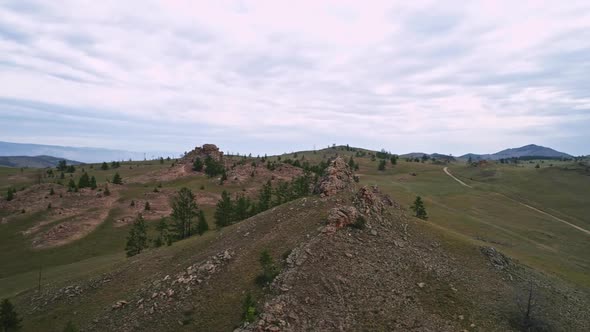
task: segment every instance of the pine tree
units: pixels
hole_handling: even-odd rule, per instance
[[[148,243],[147,238],[147,227],[145,223],[144,219],[140,213],[138,215],[134,222],[127,239],[126,249],[127,257],[130,257],[139,254],[143,249],[147,248]]]
[[[392,165],[396,165],[397,163],[398,156],[397,155],[393,155],[390,157],[390,161]]]
[[[66,170],[67,173],[74,173],[75,171],[75,167],[73,165],[69,165]]]
[[[234,211],[234,221],[239,221],[247,219],[250,215],[250,208],[251,204],[250,199],[246,197],[242,194],[243,195],[239,195],[236,199]]]
[[[257,313],[256,308],[256,303],[251,294],[251,293],[248,292],[242,304],[242,319],[246,322],[250,323],[254,321],[256,318]]]
[[[103,162],[101,166],[101,170],[108,170],[109,168],[108,164],[105,162]]]
[[[273,205],[280,205],[290,200],[292,195],[291,190],[291,188],[288,182],[284,182],[283,181],[279,182],[275,190],[274,191],[275,201],[274,199]]]
[[[204,163],[205,167],[205,172],[209,177],[213,177],[222,174],[224,170],[224,167],[222,163],[215,160],[210,156],[207,156]]]
[[[421,219],[425,220],[428,218],[424,204],[420,196],[417,196],[416,199],[411,207],[411,209],[415,212],[415,216]]]
[[[349,160],[348,164],[351,169],[354,169],[355,163],[353,157],[351,156]]]
[[[67,167],[67,163],[66,160],[60,160],[58,163],[57,170],[62,172],[66,171]]]
[[[61,172],[60,174],[60,178],[61,180],[65,179],[65,175],[64,172]]]
[[[263,270],[262,274],[257,277],[257,283],[262,286],[271,283],[274,279],[279,273],[279,269],[277,267],[274,263],[273,259],[268,250],[263,250],[260,255],[259,261]]]
[[[201,172],[203,169],[204,164],[203,164],[202,160],[198,157],[197,157],[194,162],[193,165],[193,171]]]
[[[110,194],[111,194],[109,189],[108,186],[109,185],[105,185],[104,195],[106,196],[110,196]]]
[[[9,201],[10,201],[14,199],[14,195],[15,191],[11,188],[10,187],[7,191],[6,200]]]
[[[378,170],[380,171],[384,171],[386,167],[386,161],[383,159],[381,159],[378,166]]]
[[[199,210],[198,217],[197,229],[197,233],[200,235],[204,234],[205,232],[209,230],[209,226],[206,220],[205,215],[203,210]]]
[[[122,179],[118,172],[113,176],[113,178],[112,183],[114,184],[121,185],[123,184]]]
[[[271,207],[272,191],[272,185],[270,179],[266,184],[262,186],[261,190],[258,197],[257,212],[262,212],[267,210]]]
[[[90,187],[90,179],[87,173],[85,171],[80,178],[78,184],[78,188],[85,188]]]
[[[55,196],[55,192],[52,186],[50,189],[49,195],[53,196],[54,194]]]
[[[233,209],[233,204],[230,195],[225,190],[222,192],[221,199],[218,201],[216,210],[214,216],[217,227],[220,228],[230,225],[232,223],[234,214]]]
[[[90,179],[90,188],[93,190],[97,188],[97,184],[96,179],[93,175]]]
[[[193,219],[197,216],[198,210],[194,195],[190,189],[183,187],[179,191],[176,197],[173,198],[172,205],[173,210],[172,217],[175,221],[176,235],[178,239],[183,239],[188,237],[191,235]]]
[[[15,331],[19,330],[21,326],[20,324],[22,320],[18,317],[18,313],[16,312],[12,303],[8,299],[4,299],[0,305],[0,326],[4,332],[11,331]]]
[[[171,243],[171,238],[169,235],[169,227],[164,218],[162,218],[158,223],[156,226],[156,229],[158,233],[158,236],[154,242],[155,247],[159,247],[167,243],[169,246]]]
[[[151,210],[151,207],[148,201],[147,200],[144,206],[144,210],[147,211]]]
[[[68,192],[77,191],[77,188],[75,183],[73,179],[70,179],[68,183]]]

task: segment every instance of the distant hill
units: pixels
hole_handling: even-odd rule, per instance
[[[52,156],[59,158],[73,160],[77,160],[81,162],[87,162],[118,161],[131,159],[134,160],[143,160],[145,158],[151,159],[159,157],[176,157],[177,154],[166,152],[135,152],[120,150],[84,147],[74,147],[34,144],[4,142],[0,141],[0,156]]]
[[[495,160],[513,158],[533,157],[550,158],[572,158],[572,156],[566,153],[560,152],[550,148],[536,145],[535,144],[531,144],[517,148],[511,148],[503,150],[493,154],[479,154],[469,153],[464,155],[459,158],[464,159],[469,159],[470,157],[474,160]]]
[[[22,167],[39,168],[56,167],[60,161],[65,159],[59,158],[48,156],[42,155],[44,156],[0,156],[0,166],[13,167]],[[68,165],[77,165],[81,164],[80,162],[71,160],[66,160]]]

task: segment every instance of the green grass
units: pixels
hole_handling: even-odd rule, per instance
[[[585,227],[582,216],[590,210],[590,195],[584,194],[590,186],[590,177],[558,167],[537,169],[533,167],[491,166],[484,169],[455,164],[448,166],[454,174],[475,188],[473,189],[462,186],[444,173],[441,165],[400,161],[398,165],[381,172],[377,171],[378,162],[363,160],[361,164],[361,183],[378,185],[406,207],[410,206],[417,195],[423,196],[429,216],[428,222],[435,224],[451,232],[463,235],[475,242],[497,247],[508,254],[535,268],[558,276],[566,280],[590,288],[590,248],[587,244],[590,236],[558,221],[520,205],[515,200],[521,201]],[[408,175],[415,172],[416,176]]]

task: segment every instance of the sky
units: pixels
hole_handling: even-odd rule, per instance
[[[59,1],[0,0],[0,141],[77,146],[101,147],[139,151],[160,151],[183,152],[206,143],[215,143],[225,152],[280,153],[343,144],[402,153],[415,151],[459,155],[469,152],[488,153],[529,144],[539,144],[576,155],[590,153],[590,1],[345,1],[194,1],[167,0],[115,1],[63,0]]]

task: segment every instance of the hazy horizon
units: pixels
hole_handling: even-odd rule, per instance
[[[319,149],[335,144],[404,153],[415,152],[454,154],[489,153],[534,143],[574,155],[590,155],[590,76],[590,3],[586,1],[519,3],[505,1],[445,2],[426,1],[404,2],[375,1],[303,2],[253,1],[145,1],[106,2],[54,1],[3,1],[0,8],[0,141],[115,149],[119,150],[184,152],[204,143],[215,143],[224,151],[259,154]]]

